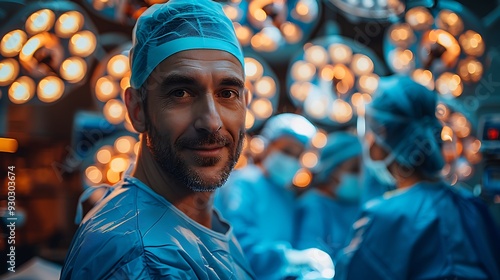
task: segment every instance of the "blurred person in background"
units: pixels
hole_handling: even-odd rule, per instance
[[[349,245],[343,249],[337,263],[335,279],[500,279],[500,261],[498,243],[498,233],[484,204],[476,199],[459,192],[441,179],[440,172],[444,164],[441,149],[441,125],[435,116],[436,94],[407,77],[399,76],[381,78],[379,87],[371,103],[367,105],[365,112],[365,127],[357,129],[363,133],[363,161],[381,183],[395,185],[397,189],[364,205],[361,217],[354,225],[355,232]]]
[[[231,226],[212,208],[213,194],[226,180],[238,159],[242,145],[247,99],[244,87],[244,59],[231,21],[226,17],[220,4],[212,1],[194,1],[172,0],[164,4],[153,5],[140,16],[134,29],[133,46],[130,52],[131,86],[126,90],[124,98],[132,125],[141,135],[141,145],[134,171],[111,190],[86,216],[75,235],[63,268],[61,279],[254,279],[253,274],[232,232]]]
[[[260,157],[255,160],[255,164],[250,164],[232,174],[224,186],[217,192],[215,205],[230,222],[233,226],[235,234],[243,249],[258,279],[283,279],[287,277],[298,277],[305,271],[317,272],[321,274],[333,276],[333,264],[331,258],[324,252],[318,249],[296,250],[292,246],[295,219],[294,210],[296,199],[296,195],[293,189],[293,178],[301,166],[299,159],[309,145],[316,132],[315,126],[302,116],[289,113],[285,113],[271,117],[265,124],[260,134],[266,145]]]
[[[319,160],[314,176],[312,187],[301,196],[297,204],[297,225],[295,246],[299,249],[318,248],[328,253],[333,259],[340,250],[346,246],[348,234],[359,215],[361,194],[360,169],[361,146],[356,135],[346,132],[336,132],[328,135],[326,146],[320,151]]]

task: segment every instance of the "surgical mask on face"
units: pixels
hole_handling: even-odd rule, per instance
[[[363,141],[363,160],[366,167],[372,174],[374,176],[382,183],[388,185],[393,186],[396,184],[396,180],[393,176],[388,169],[389,164],[394,160],[394,155],[390,154],[383,160],[378,160],[376,161],[371,158],[369,151],[369,146]]]
[[[292,185],[293,179],[295,175],[301,166],[299,161],[295,158],[280,152],[273,152],[267,156],[263,163],[263,165],[267,171],[269,175],[270,180],[275,184],[281,187],[285,188]]]
[[[341,175],[341,180],[336,192],[337,197],[341,200],[351,202],[355,202],[359,200],[361,195],[361,190],[358,175],[347,173]]]

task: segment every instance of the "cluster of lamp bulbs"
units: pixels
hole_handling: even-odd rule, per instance
[[[29,14],[23,26],[12,30],[3,35],[0,40],[0,92],[6,92],[12,103],[21,104],[28,102],[36,95],[41,102],[50,103],[60,99],[69,87],[84,80],[86,76],[90,57],[96,50],[97,39],[90,24],[86,23],[84,15],[73,5],[66,3],[76,9],[59,9],[43,8]]]
[[[482,36],[478,31],[468,28],[464,18],[450,9],[440,9],[435,18],[429,9],[422,7],[415,7],[408,11],[403,22],[393,25],[387,32],[387,61],[394,72],[409,74],[413,79],[432,90],[435,90],[442,95],[452,97],[459,97],[466,88],[478,83],[482,77],[485,70],[484,59],[486,46]]]

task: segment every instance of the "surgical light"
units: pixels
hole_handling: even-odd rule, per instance
[[[89,66],[97,49],[98,43],[95,26],[86,18],[83,10],[74,3],[66,1],[54,1],[50,2],[34,2],[25,7],[6,24],[5,33],[0,33],[0,91],[9,92],[9,99],[16,104],[22,104],[30,101],[48,103],[54,102],[61,99],[65,93],[69,92],[85,80]],[[22,23],[20,19],[26,19]]]
[[[277,112],[279,99],[279,82],[276,76],[270,67],[260,56],[248,52],[245,57],[245,77],[246,75],[245,85],[250,94],[250,98],[245,123],[246,129],[250,132],[261,126],[263,122]]]
[[[367,20],[372,20],[387,21],[397,17],[403,13],[405,9],[405,1],[397,0],[325,0],[327,3],[332,5],[336,10],[340,10],[346,17],[352,21]]]
[[[306,41],[318,22],[321,6],[318,0],[292,0],[288,1],[278,0],[234,0],[225,2],[224,9],[225,13],[233,22],[237,37],[240,43],[246,50],[250,49],[258,53],[266,59],[275,60],[283,60],[288,58],[291,51],[295,50],[299,47]]]
[[[432,8],[417,6],[409,9],[401,20],[389,27],[385,35],[384,48],[384,54],[390,68],[395,72],[410,75],[414,80],[448,98],[455,98],[460,96],[465,92],[471,92],[482,77],[486,69],[486,45],[483,35],[483,27],[480,21],[466,9],[456,2],[446,1],[440,1]]]
[[[287,84],[289,96],[295,106],[302,110],[304,115],[317,123],[328,126],[343,126],[349,123],[364,104],[371,101],[371,96],[378,86],[379,76],[385,74],[382,64],[373,52],[349,39],[338,36],[328,36],[316,39],[304,46],[304,50],[298,53],[291,62],[288,72]]]
[[[436,115],[443,125],[440,136],[443,142],[442,151],[446,164],[441,173],[453,184],[468,180],[473,174],[478,167],[476,166],[482,161],[481,145],[481,141],[473,135],[473,125],[466,113],[463,113],[458,103],[454,103],[449,100],[442,99],[438,104],[436,110]]]

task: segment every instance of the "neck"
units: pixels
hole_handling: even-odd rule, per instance
[[[145,139],[141,141],[141,149],[138,155],[135,168],[131,175],[138,179],[164,198],[189,217],[200,224],[211,229],[212,210],[213,202],[213,192],[195,192],[191,190],[186,186],[182,185],[177,179],[165,173],[153,157],[145,143]]]

